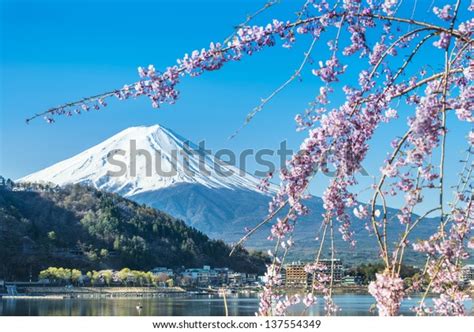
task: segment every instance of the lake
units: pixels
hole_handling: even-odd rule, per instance
[[[192,296],[157,298],[124,298],[64,299],[1,299],[0,304],[0,315],[9,316],[127,316],[220,316],[224,315],[224,305],[222,297],[215,295],[209,296]],[[370,306],[374,303],[374,299],[369,295],[349,294],[334,295],[334,300],[341,309],[340,315],[357,316],[375,315],[369,311]],[[244,316],[253,315],[258,307],[258,298],[254,295],[235,295],[227,297],[229,315],[236,316]],[[414,315],[409,309],[417,304],[418,298],[403,301],[401,315]],[[310,315],[319,316],[324,315],[324,306],[320,298],[318,303],[309,310]],[[301,313],[303,307],[300,303],[291,309],[291,314],[297,315]],[[472,316],[472,300],[466,302],[466,306]],[[140,304],[144,307],[139,312],[136,307]]]

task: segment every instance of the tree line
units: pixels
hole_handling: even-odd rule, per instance
[[[97,270],[88,271],[83,274],[81,270],[59,267],[49,267],[41,271],[38,276],[38,280],[57,285],[69,285],[82,286],[86,285],[99,286],[163,286],[173,286],[173,280],[167,274],[163,273],[154,274],[150,272],[135,270],[128,268],[124,268],[118,271],[106,270],[95,271]]]

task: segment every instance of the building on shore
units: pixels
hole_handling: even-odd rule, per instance
[[[228,275],[233,271],[226,267],[224,268],[216,268],[212,269],[216,272],[217,277],[217,281],[218,285],[223,285],[228,283]]]
[[[311,282],[310,274],[305,271],[305,263],[299,262],[293,262],[288,264],[284,267],[285,273],[285,286],[293,288],[306,288]]]
[[[169,278],[173,278],[174,277],[174,273],[172,269],[164,267],[156,267],[149,271],[154,275],[157,276],[157,275],[164,274],[168,276]]]
[[[362,276],[344,276],[341,280],[341,285],[346,286],[360,286],[363,284],[363,280]]]
[[[258,278],[257,274],[251,273],[246,273],[246,278],[245,280],[246,284],[253,284],[257,283],[258,279]]]
[[[474,286],[474,264],[467,264],[469,265],[465,265],[462,269],[463,276],[463,280],[466,285],[469,285]]]
[[[244,273],[232,272],[228,274],[228,285],[231,286],[239,286],[243,284],[245,279],[245,275]]]
[[[333,272],[334,282],[340,282],[342,279],[344,275],[344,270],[341,259],[321,259],[320,262],[321,263],[325,265],[328,272],[329,274],[331,270],[331,267],[333,267]]]
[[[237,287],[249,285],[256,285],[258,282],[258,275],[251,273],[247,273],[235,272],[228,268],[212,268],[209,266],[203,266],[203,268],[187,268],[176,276],[179,280],[178,284],[182,286],[195,286],[202,287],[227,285],[233,287]]]
[[[281,274],[282,278],[282,284],[287,287],[294,288],[303,288],[310,287],[312,283],[313,279],[313,274],[306,272],[305,267],[308,263],[297,261],[298,262],[293,262],[284,266]],[[344,276],[344,271],[342,263],[340,259],[321,259],[319,262],[326,268],[321,273],[330,274],[332,269],[333,281],[338,283],[341,282]]]
[[[281,285],[286,285],[286,269],[284,265],[280,270]]]
[[[217,280],[217,274],[215,271],[211,270],[210,266],[203,266],[203,268],[191,268],[187,269],[181,273],[181,277],[189,281],[190,284],[198,286],[203,287],[211,285],[213,281]]]

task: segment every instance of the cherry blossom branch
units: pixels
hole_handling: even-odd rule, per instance
[[[236,34],[237,30],[247,25],[256,17],[274,5],[280,2],[282,0],[273,0],[266,2],[262,7],[252,14],[248,15],[247,16],[245,21],[239,24],[235,27],[234,28],[235,31],[225,39],[223,43],[224,45],[231,41],[232,38],[236,36]]]
[[[369,75],[369,78],[373,78],[374,75],[379,67],[390,52],[401,42],[408,39],[408,37],[412,36],[424,31],[429,30],[429,28],[423,27],[425,28],[421,28],[414,30],[413,30],[405,34],[400,37],[387,48],[383,53],[378,61],[374,66],[372,70]]]
[[[243,237],[232,246],[232,249],[228,256],[231,256],[235,251],[235,250],[251,237],[253,234],[263,226],[269,222],[284,208],[288,205],[288,201],[285,201],[284,204],[280,205],[280,207],[276,209],[273,213],[268,216],[254,227],[247,232]]]
[[[316,42],[319,38],[315,36],[312,41],[310,45],[308,50],[304,54],[304,58],[297,70],[282,84],[268,96],[262,99],[260,104],[256,107],[249,113],[247,115],[243,125],[236,132],[230,136],[230,139],[234,138],[243,128],[247,126],[250,122],[256,115],[258,113],[263,110],[264,106],[291,83],[298,77],[300,76],[301,72],[310,58],[311,54]],[[337,49],[337,44],[339,40],[345,16],[343,14],[338,30],[335,40],[336,41],[336,45],[334,49],[334,54]],[[298,20],[301,16],[301,13],[298,17]],[[305,6],[309,3],[306,1]]]
[[[395,273],[399,276],[401,268],[405,251],[406,244],[404,236],[402,236],[392,256],[393,265],[393,272],[392,274],[394,277]],[[415,197],[415,201],[418,202],[421,196],[421,187],[420,183],[421,171],[422,170],[418,169],[417,173],[415,189],[413,190],[416,194]],[[416,205],[417,204],[413,204],[413,205],[409,207],[409,211],[407,214],[409,218],[406,224],[404,234],[409,232],[413,212]],[[398,254],[401,249],[400,258],[398,261]],[[397,260],[398,262],[398,270],[397,267]]]
[[[444,256],[441,256],[436,263],[435,268],[436,266],[436,271],[432,278],[430,278],[430,280],[427,286],[419,303],[419,307],[418,307],[420,311],[423,309],[424,303],[426,299],[426,298],[429,293],[434,282],[440,271],[440,267],[444,258]]]
[[[465,192],[474,171],[474,162],[471,162],[469,167],[467,166],[469,162],[469,158],[466,158],[465,165],[463,169],[460,174],[460,178],[457,187],[456,185],[457,190],[456,191],[458,194],[455,199],[452,205],[452,209],[454,209],[460,201],[460,196],[464,195]],[[444,228],[448,222],[452,220],[452,215],[449,215],[445,220],[443,225],[441,226]],[[468,157],[470,157],[471,156],[473,152],[469,148],[468,150]]]
[[[360,16],[365,17],[370,17],[379,19],[384,20],[410,24],[411,25],[416,25],[424,27],[441,32],[444,32],[454,36],[466,42],[470,42],[471,41],[464,36],[458,31],[444,28],[440,26],[435,25],[425,22],[416,20],[397,17],[392,16],[388,16],[376,14],[367,14],[369,15],[360,14]]]
[[[432,213],[437,211],[441,209],[438,206],[427,211],[413,222],[412,225],[407,224],[407,229],[402,236],[397,247],[395,251],[394,257],[394,261],[396,261],[397,260],[398,252],[401,250],[400,256],[398,260],[398,273],[401,273],[400,272],[402,265],[404,255],[405,243],[408,237],[418,224],[426,218]]]
[[[377,198],[381,192],[382,187],[387,177],[387,174],[383,173],[376,188],[375,188],[373,197],[371,201],[371,215],[372,225],[381,249],[385,256],[385,261],[387,268],[390,264],[388,258],[388,247],[387,249],[382,241],[382,238],[379,232],[376,219],[376,204]],[[400,151],[403,145],[408,138],[410,134],[410,130],[409,129],[399,141],[389,160],[387,164],[391,166],[396,157]],[[386,211],[384,211],[384,219],[386,219]]]
[[[404,245],[403,244],[406,240],[412,231],[415,229],[418,224],[432,213],[437,211],[440,210],[440,207],[436,207],[427,211],[422,215],[417,218],[411,225],[407,225],[408,229],[404,233],[400,241],[396,251],[395,258],[398,256],[397,251],[401,248],[403,249]],[[399,267],[401,267],[402,263],[401,259],[400,257]],[[403,256],[402,254],[401,257]]]
[[[442,271],[442,266],[448,259],[445,254],[442,254],[436,261],[434,268],[435,271],[429,276],[430,280],[427,286],[419,303],[418,309],[418,313],[423,312],[424,304],[427,296],[432,288],[434,283]],[[466,219],[470,218],[469,213],[471,211],[474,198],[474,194],[471,194],[471,198],[467,205],[466,209],[468,212]],[[459,259],[456,259],[455,265],[458,266],[459,264]],[[456,283],[450,287],[457,287],[457,279]],[[429,271],[425,268],[424,275]],[[442,228],[440,232],[445,233]],[[429,262],[429,257],[427,261],[427,267]],[[450,283],[453,284],[452,280]]]
[[[316,36],[312,41],[308,50],[304,54],[304,58],[300,65],[294,73],[282,84],[269,95],[265,98],[262,99],[260,104],[253,109],[250,113],[248,113],[242,126],[229,137],[229,140],[233,138],[244,128],[245,128],[256,115],[258,113],[263,110],[263,107],[272,99],[283,90],[298,77],[300,76],[301,72],[305,66],[309,59],[314,46],[317,40]]]
[[[97,101],[102,106],[106,105],[103,101],[103,99],[116,95],[120,96],[124,92],[122,88],[87,97],[52,108],[44,112],[34,114],[34,115],[26,119],[27,123],[39,117],[41,117],[58,114],[63,114],[72,115],[72,111],[66,111],[66,109],[73,107],[82,106],[86,111],[88,106],[84,107],[84,104]],[[373,14],[359,14],[356,16],[378,18],[384,20],[391,20],[413,24],[425,27],[436,31],[445,32],[450,32],[447,29],[424,22]],[[294,22],[285,24],[284,30],[288,30],[298,26],[305,25],[319,20],[322,16],[315,16],[304,19],[301,19]],[[211,57],[223,57],[223,55],[235,49],[236,45],[231,45],[220,49],[215,49],[212,53],[204,58],[208,59]],[[465,38],[460,32],[453,29],[450,34],[468,42],[473,42]],[[178,74],[182,74],[187,70],[186,66],[180,66],[180,67],[173,69],[173,73]],[[333,12],[334,17],[341,17],[345,15],[345,12],[341,13]],[[155,80],[156,85],[163,83],[163,79],[159,78]],[[136,86],[137,83],[126,85],[126,92],[128,92],[128,86]],[[251,39],[246,42],[251,43],[256,41],[256,39]],[[52,119],[48,118],[46,119],[52,122]],[[93,107],[99,108],[98,104]]]
[[[258,230],[263,226],[268,223],[275,218],[276,215],[280,212],[286,207],[288,206],[289,202],[288,200],[283,201],[278,207],[263,220],[251,229],[236,243],[232,246],[232,249],[229,255],[230,256],[235,252],[236,248],[243,244],[246,241]],[[288,219],[289,215],[293,213],[294,211],[294,207],[291,207],[289,211],[284,218]],[[312,179],[312,177],[317,173],[314,173],[310,179],[308,181],[304,189],[305,190],[307,189]]]
[[[381,189],[385,181],[387,175],[383,174],[375,191],[372,200],[372,208],[371,206],[372,214],[372,225],[383,254],[386,257],[384,258],[387,268],[390,264],[388,257],[388,252],[386,228],[387,221],[385,199],[381,196],[383,196]],[[422,39],[413,49],[409,56],[391,79],[389,83],[378,97],[377,102],[380,100],[403,72],[423,44],[435,34],[429,34]],[[378,229],[375,215],[376,211],[375,206],[379,195],[382,197],[384,206],[383,229],[383,235],[381,236]],[[410,129],[402,138],[398,144],[389,161],[388,164],[390,166],[410,134]]]
[[[55,107],[43,112],[34,114],[34,115],[26,119],[26,123],[28,123],[36,118],[51,115],[58,113],[62,114],[65,109],[73,107],[82,106],[90,102],[100,101],[101,106],[106,106],[106,104],[102,102],[103,99],[121,94],[124,89],[128,91],[128,87],[134,87],[137,83],[137,82],[125,85],[125,88],[115,89],[107,92],[87,97]],[[274,24],[277,24],[282,27],[278,29],[279,33],[286,31],[295,27],[313,22],[319,20],[320,16],[316,16],[305,19],[301,19],[291,23],[282,23],[274,20]],[[235,45],[235,42],[230,44],[226,47],[220,48],[215,48],[212,53],[204,55],[204,60],[208,60],[212,59],[221,58],[226,54],[239,48],[240,44]],[[189,68],[184,64],[173,68],[173,73],[180,75],[184,75]],[[251,36],[251,38],[241,41],[245,46],[262,40],[262,36]],[[153,80],[158,83],[164,82],[166,78],[158,77]],[[272,31],[264,33],[264,37],[270,37],[276,32],[272,30]],[[214,69],[206,69],[210,71]],[[153,74],[155,71],[153,67]]]
[[[447,121],[446,110],[446,101],[448,90],[448,83],[451,63],[448,56],[448,52],[451,42],[451,38],[450,38],[444,53],[445,55],[445,69],[443,77],[444,82],[442,96],[442,131],[443,131],[441,147],[440,168],[440,191],[439,195],[440,213],[440,221],[443,225],[444,215],[444,203],[443,199],[444,193],[444,172],[446,148],[446,142],[447,130],[446,125]],[[457,0],[454,11],[454,14],[450,24],[450,31],[454,30],[454,25],[457,16],[460,3],[460,0]]]
[[[318,249],[315,254],[315,259],[313,260],[313,264],[317,266],[319,263],[325,241],[326,236],[329,223],[325,222],[322,224],[324,224],[320,241]],[[320,281],[317,280],[317,271],[312,272],[312,280],[310,294],[313,298],[315,293],[316,287],[316,283]],[[308,307],[305,307],[300,315],[301,316],[305,316],[307,309],[308,311]]]
[[[399,92],[394,94],[392,97],[392,99],[398,98],[403,96],[416,89],[428,83],[436,80],[443,77],[444,75],[444,71],[439,73],[438,73],[426,78],[421,80],[414,84]],[[461,73],[463,72],[463,68],[458,68],[450,70],[450,74],[457,73]]]
[[[330,237],[331,255],[330,280],[329,290],[329,294],[328,295],[329,299],[326,299],[327,302],[329,300],[331,304],[332,302],[332,293],[334,281],[334,267],[335,253],[334,236],[334,232],[333,221],[331,218],[330,225]],[[327,310],[329,315],[333,312],[331,310]]]

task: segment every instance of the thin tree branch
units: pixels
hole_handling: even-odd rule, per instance
[[[245,120],[242,126],[229,137],[230,140],[235,137],[241,130],[247,126],[250,121],[254,118],[256,114],[262,110],[265,105],[279,93],[283,90],[300,75],[302,70],[308,61],[310,57],[310,55],[317,40],[317,38],[313,38],[312,42],[308,50],[303,54],[305,54],[304,58],[302,62],[294,74],[291,75],[289,79],[282,84],[268,96],[262,99],[260,104],[256,107],[247,115]]]
[[[252,14],[247,16],[245,21],[237,25],[234,29],[235,30],[236,30],[245,26],[257,16],[259,15],[274,5],[280,2],[280,0],[271,0],[264,4],[262,7]],[[236,35],[236,31],[235,31],[225,39],[223,43],[225,45]]]
[[[442,27],[419,21],[408,19],[372,14],[358,14],[359,17],[369,17],[384,20],[403,22],[428,28],[437,31],[447,33],[471,44],[474,41],[467,39],[459,31],[452,29],[449,30]],[[55,107],[43,112],[34,114],[34,115],[26,119],[27,123],[32,120],[42,116],[53,114],[66,108],[77,106],[88,102],[97,101],[98,99],[110,97],[123,89],[114,89],[114,90],[92,96],[87,97]],[[322,17],[320,16],[315,16],[304,19],[300,19],[285,26],[286,30],[302,25],[317,21]],[[234,49],[236,47],[231,45],[220,50],[219,55],[223,54]],[[177,72],[182,73],[186,70],[185,66],[181,66]],[[334,13],[335,17],[341,17],[346,14],[344,13]],[[135,82],[129,85],[134,86]]]

